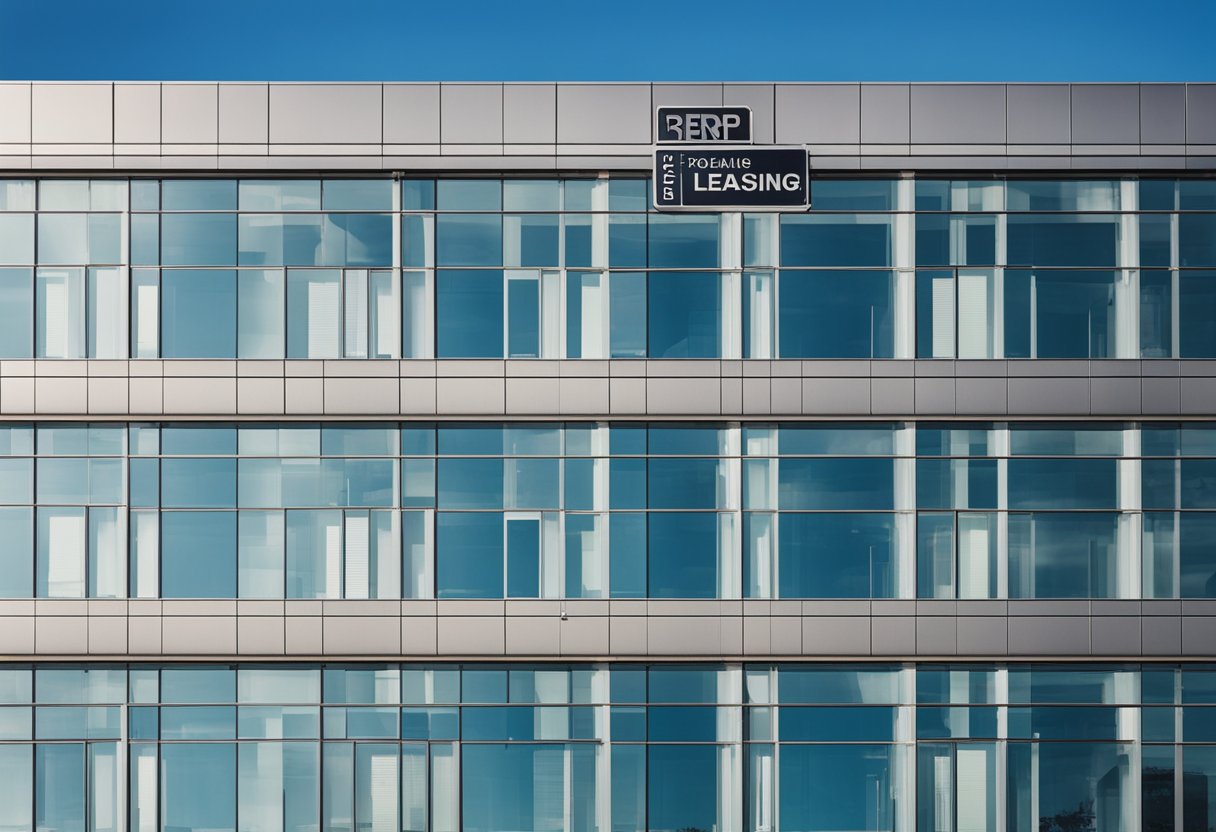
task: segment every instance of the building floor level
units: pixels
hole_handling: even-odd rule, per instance
[[[1216,665],[1204,664],[628,664],[413,664],[239,665],[130,664],[1,666],[0,828],[72,830],[408,830],[750,830],[829,828],[867,832],[954,828],[1021,830],[1207,828],[1216,820]]]

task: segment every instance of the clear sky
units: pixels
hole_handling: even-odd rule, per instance
[[[971,80],[1216,81],[1216,0],[673,0],[173,0],[0,0],[0,79],[335,80]]]

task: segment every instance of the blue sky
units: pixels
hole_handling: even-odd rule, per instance
[[[1216,0],[883,0],[565,0],[146,0],[0,0],[0,79],[335,80],[1079,80],[1109,81],[1216,80]]]

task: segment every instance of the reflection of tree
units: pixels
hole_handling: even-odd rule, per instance
[[[699,827],[693,827],[684,827],[676,831],[679,832],[708,832],[708,830],[703,829]]]
[[[1174,769],[1150,765],[1144,767],[1142,774],[1143,832],[1174,832]]]
[[[1076,810],[1072,811],[1062,812],[1053,816],[1044,816],[1040,818],[1039,832],[1095,832],[1096,826],[1092,800],[1081,802]]]

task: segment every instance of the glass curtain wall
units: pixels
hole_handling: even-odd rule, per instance
[[[896,832],[992,829],[1115,832],[1207,829],[1216,821],[1210,794],[1216,774],[1216,668],[1202,664],[796,664],[576,664],[20,665],[0,666],[0,828],[159,832],[358,830],[401,832],[476,830],[630,830],[634,832],[822,830]]]
[[[7,424],[0,431],[0,598],[474,599],[535,598],[1111,599],[1216,597],[1216,497],[1212,487],[1216,432],[1208,423],[412,423],[75,423]]]
[[[646,178],[614,176],[591,179],[186,179],[0,180],[0,358],[499,358],[1078,359],[1215,357],[1216,185],[1203,179],[815,179],[809,213],[662,214],[651,210]]]

